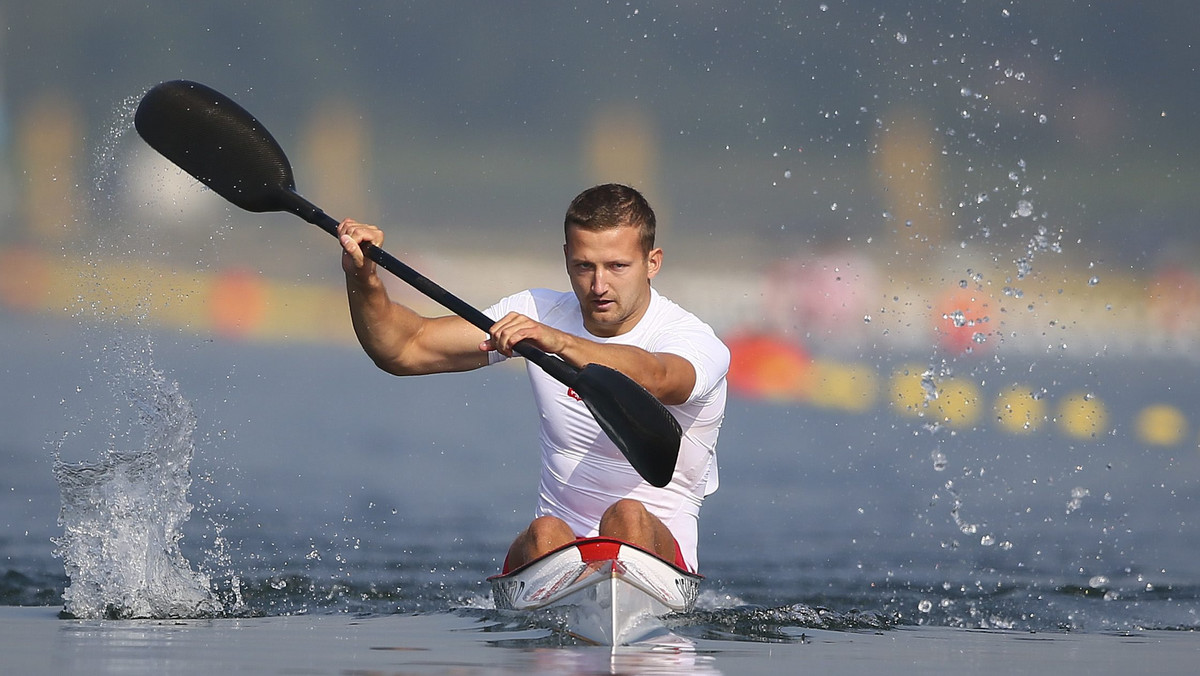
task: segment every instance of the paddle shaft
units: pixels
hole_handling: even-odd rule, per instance
[[[494,320],[382,249],[370,243],[364,243],[363,254],[428,297],[486,333],[490,333]],[[525,342],[518,342],[514,347],[514,351],[541,368],[558,381],[570,387],[574,384],[580,371],[559,358],[548,354]],[[285,191],[286,199],[285,208],[290,212],[317,226],[336,237],[339,223],[320,209],[294,191]]]

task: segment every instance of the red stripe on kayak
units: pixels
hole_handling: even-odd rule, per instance
[[[617,558],[622,543],[618,541],[602,539],[594,540],[580,540],[576,545],[584,563],[590,563],[602,561],[613,560]]]

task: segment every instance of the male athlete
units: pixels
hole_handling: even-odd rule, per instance
[[[716,443],[725,408],[729,351],[705,323],[656,292],[650,284],[662,267],[663,251],[654,246],[656,219],[651,207],[637,190],[611,183],[583,191],[566,212],[564,254],[573,294],[534,288],[509,296],[484,312],[496,321],[487,335],[457,315],[428,318],[390,300],[374,264],[361,253],[363,241],[382,247],[384,234],[376,227],[347,220],[338,226],[352,322],[363,349],[381,369],[399,376],[471,370],[512,357],[514,345],[523,340],[580,368],[592,362],[619,370],[647,389],[673,412],[684,432],[672,482],[662,489],[649,486],[630,466],[574,393],[532,364],[528,368],[541,421],[542,469],[535,520],[514,540],[504,564],[507,572],[577,538],[601,535],[633,543],[694,572],[697,568],[698,515],[703,499],[717,489]]]

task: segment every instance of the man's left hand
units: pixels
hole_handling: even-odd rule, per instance
[[[481,350],[495,350],[508,357],[513,356],[513,348],[518,342],[525,341],[544,352],[557,355],[566,350],[572,336],[536,321],[522,314],[511,312],[494,324],[489,330],[490,338],[479,345]]]

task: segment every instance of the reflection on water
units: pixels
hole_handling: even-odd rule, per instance
[[[534,648],[528,651],[524,657],[531,673],[562,674],[686,674],[715,675],[724,673],[717,666],[717,657],[713,654],[706,654],[690,646],[657,646],[650,647],[587,648],[566,650],[551,648]],[[508,643],[507,647],[520,648],[518,643]]]

